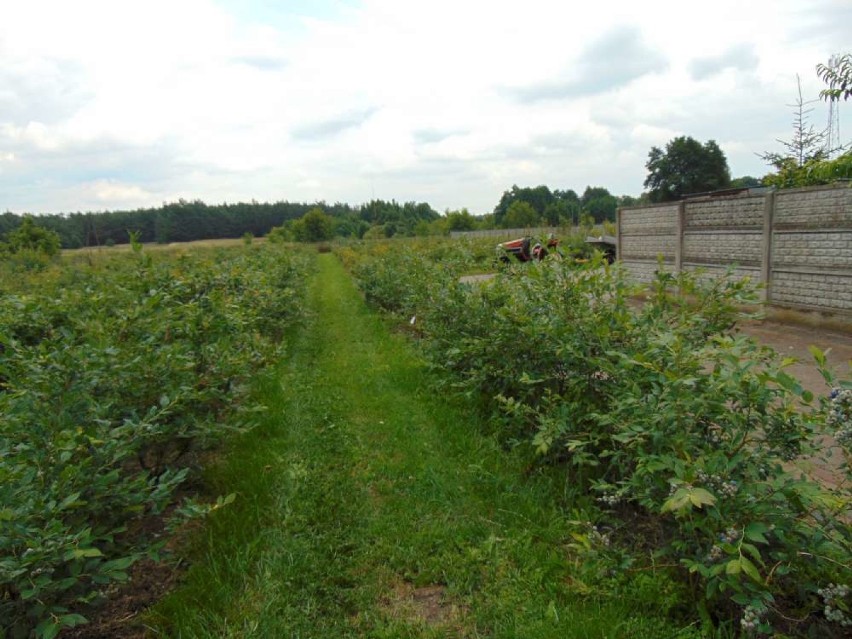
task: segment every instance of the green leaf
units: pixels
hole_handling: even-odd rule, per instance
[[[716,502],[716,498],[710,492],[703,488],[692,488],[689,492],[689,501],[698,508],[700,508],[705,505],[713,506]]]
[[[775,380],[781,387],[798,395],[802,394],[803,390],[798,380],[782,371],[776,375]]]
[[[74,586],[78,583],[78,579],[75,577],[68,577],[53,583],[53,587],[60,591],[67,590]]]
[[[38,588],[31,588],[29,589],[24,589],[19,592],[21,600],[27,600],[31,598],[38,592]]]
[[[59,505],[59,510],[63,510],[67,508],[77,502],[80,496],[79,492],[67,496]]]
[[[99,549],[94,547],[88,548],[78,548],[71,551],[72,558],[82,558],[86,557],[90,558],[103,556],[103,553]]]
[[[101,570],[107,572],[124,570],[131,566],[136,561],[136,557],[131,556],[112,560],[106,562],[101,565]]]
[[[661,511],[662,513],[671,512],[679,512],[685,509],[690,503],[690,494],[688,488],[678,488],[671,497],[664,502]]]
[[[747,558],[741,556],[739,560],[740,565],[743,571],[744,572],[755,581],[762,584],[762,579],[760,574],[758,570],[754,564]]]
[[[810,345],[808,348],[809,351],[818,365],[823,367],[826,366],[826,357],[824,352],[815,345]]]
[[[731,575],[736,575],[740,573],[742,569],[740,558],[736,558],[727,562],[725,570],[726,574]]]
[[[751,541],[758,543],[767,544],[769,543],[764,534],[769,530],[767,526],[758,522],[754,522],[747,525],[744,530],[744,536]]]
[[[61,624],[66,627],[72,627],[89,622],[85,617],[79,614],[73,613],[71,614],[66,614],[61,616],[60,619]]]
[[[759,551],[756,547],[751,544],[743,542],[741,545],[741,548],[749,553],[754,559],[754,560],[762,565],[763,561]]]
[[[51,620],[45,620],[38,625],[35,630],[36,637],[39,639],[54,639],[59,633],[61,629],[61,625],[58,623]]]

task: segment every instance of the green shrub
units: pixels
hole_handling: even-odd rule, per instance
[[[687,273],[674,277],[660,269],[640,308],[632,301],[637,290],[617,265],[608,266],[596,258],[581,266],[567,260],[517,265],[485,284],[465,285],[423,256],[402,252],[363,262],[356,270],[369,300],[403,316],[415,316],[427,355],[447,387],[478,398],[508,444],[531,447],[544,462],[564,464],[571,493],[584,504],[598,504],[598,524],[608,527],[625,545],[607,550],[612,570],[664,570],[685,583],[705,621],[740,628],[745,634],[773,629],[838,637],[849,618],[852,544],[849,525],[842,519],[850,503],[848,491],[828,490],[787,470],[792,462],[818,454],[812,444],[820,435],[848,433],[852,418],[852,393],[816,402],[785,369],[791,362],[735,331],[739,307],[757,299],[747,282]],[[798,628],[789,619],[803,619]]]
[[[67,267],[51,286],[0,297],[0,505],[0,629],[9,636],[54,636],[61,628],[83,623],[86,607],[107,595],[109,584],[127,579],[127,569],[141,556],[156,556],[160,545],[133,533],[142,518],[162,513],[177,487],[195,467],[196,454],[217,444],[228,433],[249,425],[253,406],[247,404],[248,381],[254,372],[281,353],[283,332],[300,317],[301,260],[281,251],[216,252],[155,259],[140,251],[109,262],[108,268]]]

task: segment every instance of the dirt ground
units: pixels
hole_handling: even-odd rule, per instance
[[[766,320],[758,322],[750,322],[739,325],[742,332],[771,347],[781,355],[793,357],[799,360],[786,370],[798,379],[804,388],[813,392],[815,396],[826,395],[830,390],[816,368],[813,358],[808,349],[813,344],[825,353],[829,366],[839,380],[852,378],[850,366],[852,359],[852,331],[813,326],[801,323]],[[841,469],[842,453],[833,440],[826,438],[821,441],[823,459],[804,460],[795,464],[800,470],[828,486],[837,486],[845,481]]]
[[[852,377],[850,366],[852,359],[852,332],[794,323],[766,320],[758,322],[751,322],[740,325],[740,331],[771,347],[780,354],[797,358],[799,362],[791,366],[788,372],[800,380],[804,388],[812,391],[815,395],[826,394],[829,390],[814,364],[814,360],[808,349],[812,345],[816,346],[826,353],[827,359],[833,372],[840,378]]]

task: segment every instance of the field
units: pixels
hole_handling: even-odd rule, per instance
[[[54,636],[65,626],[77,636],[624,637],[845,636],[849,619],[848,465],[837,463],[841,480],[831,491],[783,469],[821,454],[811,443],[829,435],[842,444],[834,454],[848,455],[852,394],[822,365],[833,395],[816,397],[787,372],[791,363],[734,331],[739,306],[752,300],[748,287],[733,282],[660,279],[637,310],[633,287],[616,268],[570,260],[513,266],[484,285],[461,284],[459,276],[493,269],[493,243],[395,241],[337,246],[333,255],[254,244],[64,255],[62,264],[3,283],[0,312],[1,512],[0,608],[7,636]],[[153,558],[174,566],[180,586],[151,610],[98,614],[97,602],[133,589],[134,566]]]

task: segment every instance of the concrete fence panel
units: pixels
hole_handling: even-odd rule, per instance
[[[649,281],[657,267],[658,256],[662,256],[666,267],[675,271],[702,269],[710,276],[722,273],[735,264],[734,277],[749,277],[763,284],[765,300],[772,305],[837,313],[852,313],[852,189],[847,183],[833,186],[785,190],[756,189],[730,195],[689,198],[677,203],[619,209],[617,222],[618,257],[638,281]]]

